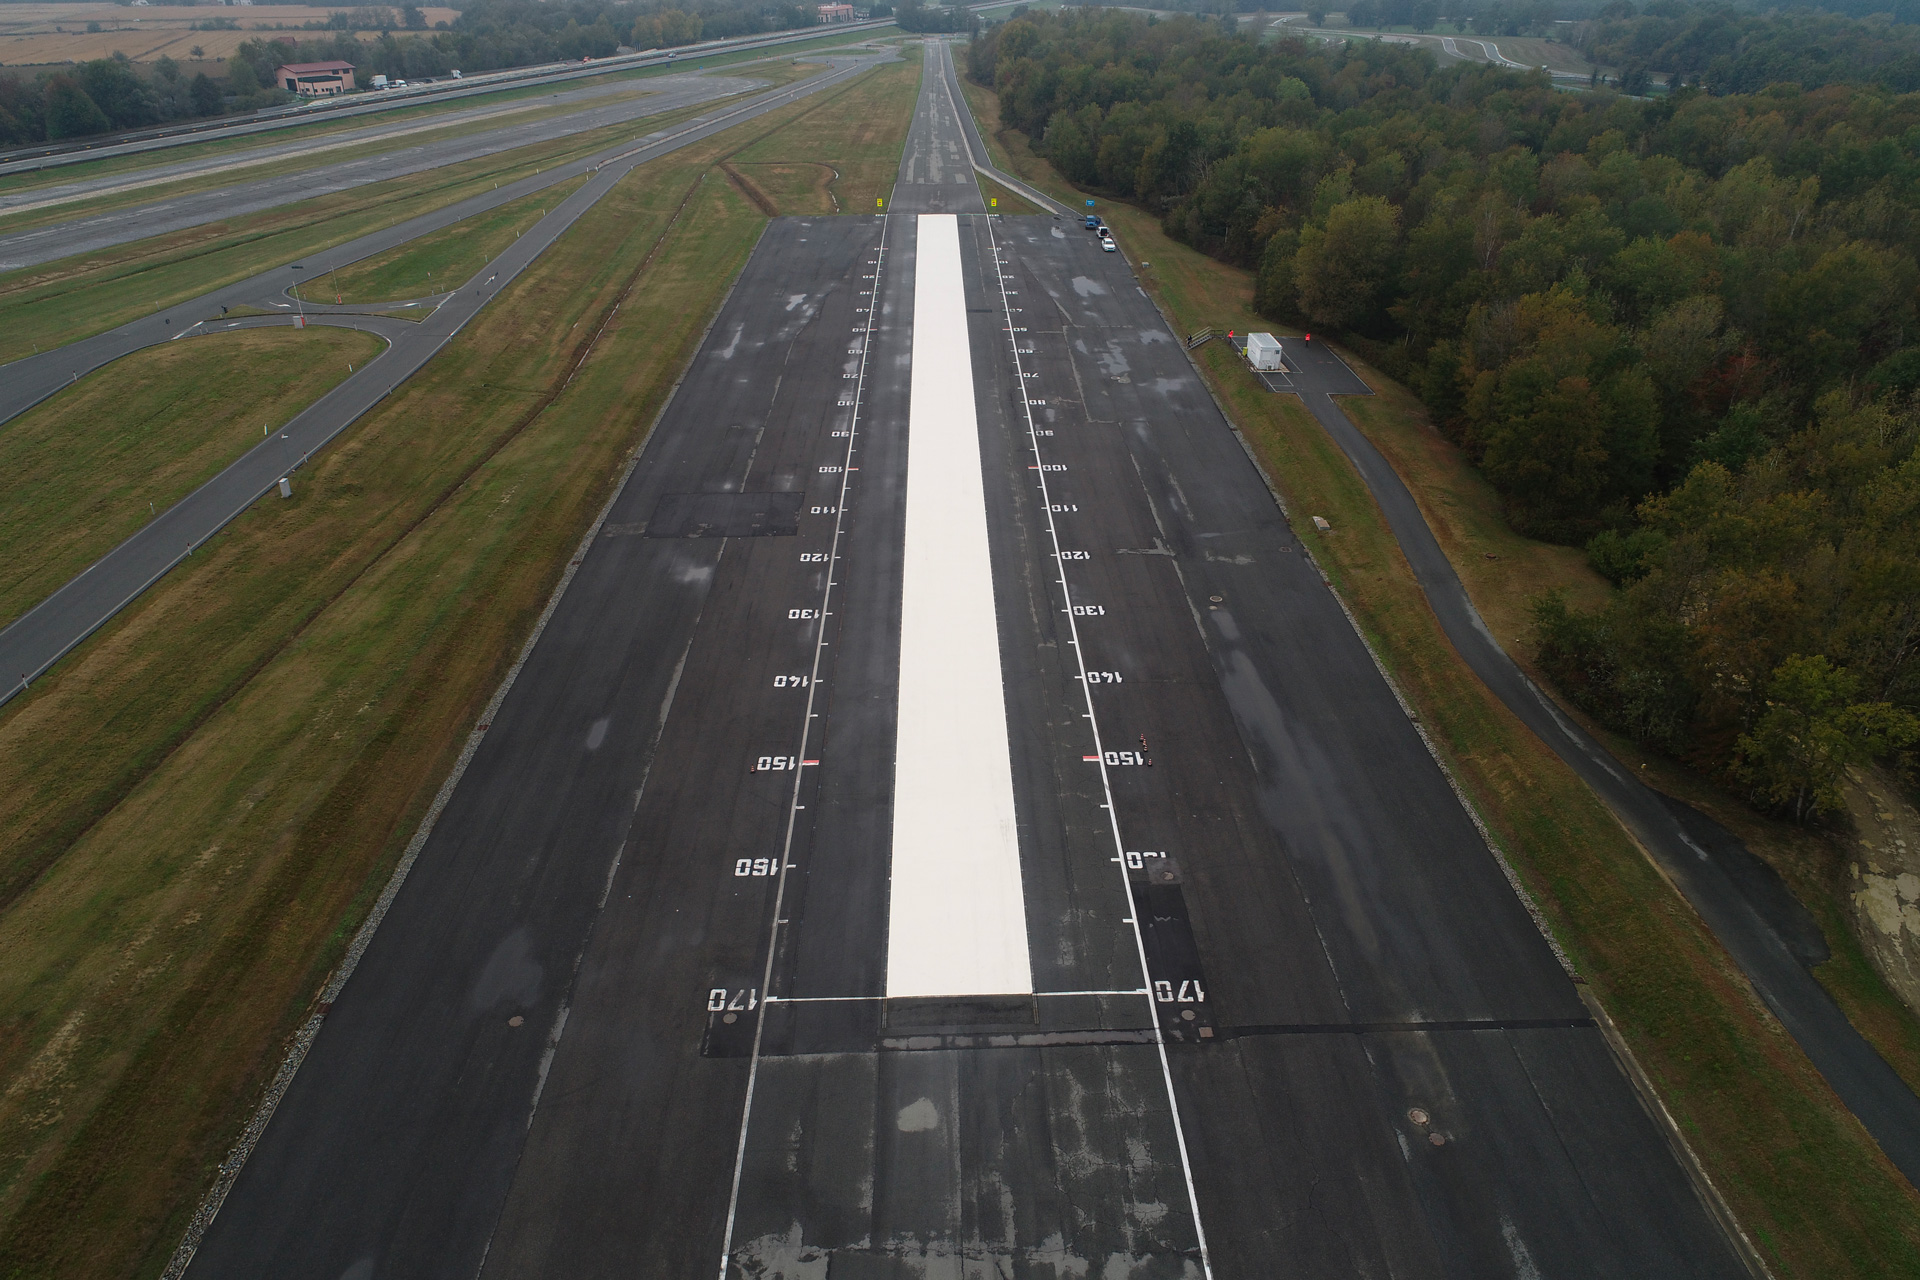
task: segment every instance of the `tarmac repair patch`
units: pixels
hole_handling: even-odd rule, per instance
[[[664,495],[643,532],[649,538],[702,538],[796,536],[804,492],[768,492],[764,493],[706,493]]]

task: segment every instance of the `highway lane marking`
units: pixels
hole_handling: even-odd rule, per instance
[[[1007,718],[958,225],[952,213],[917,216],[899,670],[890,872],[887,995],[897,997],[1027,994],[1033,991]]]
[[[1093,736],[1094,760],[1100,771],[1103,800],[1113,844],[1121,862],[1120,873],[1128,911],[1126,923],[1132,932],[1144,988],[1153,984],[1135,892],[1124,861],[1127,852],[1115,808],[1110,774],[1083,646],[1078,642],[1078,618],[1100,607],[1074,605],[1056,517],[1047,482],[1048,473],[1017,339],[1010,339],[1017,389],[1033,455],[1040,460],[1038,488],[1060,589],[1085,710],[1085,716]],[[1198,1203],[1191,1163],[1155,995],[1143,992],[1161,1070],[1204,1277],[1212,1280],[1210,1253]],[[984,221],[1009,331],[1013,326],[1005,260],[990,218]]]
[[[765,1024],[764,1011],[755,1021],[747,1082],[737,1142],[719,1265],[719,1280],[728,1280],[751,1117],[762,1054]],[[790,923],[784,914],[788,872],[792,870],[791,851],[801,811],[800,795],[806,774],[795,769],[774,894],[773,917],[759,991],[770,993],[780,929]],[[845,432],[833,431],[833,436],[844,436],[847,463],[856,449],[873,333],[873,309],[867,310],[853,400]],[[824,617],[817,630],[812,664],[804,685],[807,694],[798,751],[804,765],[818,766],[818,758],[806,759],[827,638]],[[844,469],[840,475],[839,499],[833,506],[834,526],[829,549],[824,554],[824,564],[838,563],[852,475]],[[876,280],[885,263],[891,217],[880,216],[881,233],[874,260]],[[837,582],[833,571],[828,571],[822,593],[820,610],[825,615]],[[772,1000],[760,1001],[762,1011]]]

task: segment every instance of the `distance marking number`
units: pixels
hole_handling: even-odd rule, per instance
[[[823,465],[818,468],[819,473],[824,474],[838,474],[842,472],[843,468],[837,465]]]
[[[820,552],[818,553],[802,553],[799,558],[801,563],[826,563],[829,559],[828,553]]]
[[[708,1012],[750,1011],[756,1008],[758,1003],[757,988],[740,989],[714,988],[708,992],[706,1007]]]
[[[759,877],[776,875],[779,870],[778,859],[769,857],[741,858],[736,860],[734,871],[735,877]]]
[[[1062,551],[1057,553],[1058,557],[1064,561],[1084,561],[1091,559],[1090,553],[1086,551]]]
[[[1125,859],[1125,865],[1131,870],[1143,870],[1146,859],[1164,859],[1166,855],[1164,851],[1126,851],[1124,855]]]
[[[1077,504],[1052,504],[1049,509],[1054,512],[1059,513],[1072,513],[1078,510]]]
[[[763,772],[793,770],[799,768],[799,758],[786,756],[760,756],[756,765],[756,771]]]
[[[773,678],[773,688],[804,688],[810,685],[810,677],[806,675],[778,675]]]
[[[1071,607],[1071,613],[1076,616],[1104,616],[1106,612],[1103,606],[1095,605],[1076,605]]]
[[[799,608],[789,610],[787,615],[790,620],[807,620],[820,618],[821,614],[819,610]]]
[[[837,506],[812,506],[811,513],[816,515],[831,514],[837,513]]]
[[[1109,766],[1115,767],[1128,766],[1140,766],[1146,764],[1146,756],[1144,752],[1129,751],[1105,751],[1104,756],[1104,762]]]
[[[1089,683],[1098,684],[1117,684],[1123,682],[1122,674],[1117,671],[1102,670],[1087,672],[1085,678]]]
[[[1155,980],[1153,984],[1155,999],[1162,1003],[1202,1003],[1207,999],[1202,986],[1197,980],[1189,979],[1180,982],[1177,988],[1168,980]]]

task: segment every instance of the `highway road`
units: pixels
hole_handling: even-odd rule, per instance
[[[1425,1277],[1744,1275],[1551,950],[1126,262],[1064,219],[963,211],[944,93],[924,93],[888,215],[774,221],[503,698],[316,1039],[191,1260],[193,1277],[1035,1275]]]
[[[385,350],[241,458],[0,632],[0,704],[11,698],[397,386],[440,350],[473,316],[633,167],[858,75],[874,61],[837,55],[827,69],[792,85],[768,91],[542,174],[357,239],[310,260],[283,266],[80,342],[0,367],[0,424],[90,372],[134,350],[192,336],[222,324],[222,308],[294,309],[286,290],[327,270],[381,252],[522,196],[584,174],[591,177],[471,279],[449,294],[419,323],[378,319],[341,307],[304,307],[329,323],[372,329],[390,341]],[[295,323],[287,316],[243,324]],[[376,304],[363,311],[392,310],[392,304]]]
[[[893,23],[884,20],[837,25],[831,33],[816,29],[743,37],[598,60],[590,64],[562,63],[492,72],[389,92],[362,93],[242,116],[209,119],[104,137],[43,144],[0,152],[0,176],[88,163],[103,158],[152,153],[211,140],[256,135],[427,104],[439,104],[534,84],[549,85],[636,69],[696,62],[702,58],[828,39],[858,31],[885,32]]]
[[[363,126],[272,141],[218,155],[178,160],[0,192],[0,214],[39,208],[216,173],[234,173],[263,164],[329,153],[402,137],[424,135],[556,106],[577,107],[611,96],[653,92],[653,80],[614,79],[534,98],[522,97],[406,116]],[[750,80],[736,83],[733,92],[764,86]],[[680,81],[694,77],[678,76],[661,79]]]
[[[17,269],[283,206],[541,143],[551,143],[579,133],[675,111],[764,87],[764,83],[731,76],[674,75],[646,81],[647,96],[612,102],[598,101],[608,93],[640,87],[633,83],[573,91],[575,111],[542,119],[519,121],[457,137],[428,139],[374,155],[336,161],[317,156],[311,171],[248,181],[240,168],[232,185],[159,199],[0,236],[0,271]],[[53,192],[33,191],[17,198],[51,199]],[[219,162],[202,161],[203,172]],[[89,181],[109,185],[120,178]],[[1,212],[10,197],[0,197]]]

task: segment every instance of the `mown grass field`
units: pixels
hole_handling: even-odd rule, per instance
[[[1371,497],[1348,462],[1295,397],[1266,393],[1222,342],[1196,351],[1202,370],[1294,515],[1295,529],[1333,581],[1627,1043],[1776,1276],[1813,1278],[1920,1276],[1920,1195],[1892,1167],[1757,997],[1712,935],[1579,779],[1484,689],[1447,641]],[[1563,550],[1537,547],[1504,530],[1483,486],[1427,427],[1410,397],[1356,360],[1379,399],[1344,403],[1402,471],[1501,640],[1510,642],[1532,585],[1565,579],[1590,594],[1600,589]],[[1167,239],[1152,216],[1115,202],[1103,209],[1147,286],[1178,330],[1244,328],[1253,320],[1250,277]],[[1000,166],[1064,200],[1079,198],[1015,133],[1000,131],[993,96],[968,83],[965,90]],[[1309,515],[1326,516],[1334,532],[1316,533]],[[1487,585],[1511,572],[1515,585],[1489,593]]]
[[[323,262],[314,264],[321,272],[312,282],[293,291],[308,302],[363,303],[419,298],[454,289],[466,281],[587,180],[583,176],[467,219],[370,258],[327,271]]]
[[[6,424],[0,432],[0,628],[10,622],[262,439],[265,429],[276,429],[384,347],[384,341],[369,333],[318,326],[307,329],[246,330],[205,336],[143,350],[105,367]],[[0,902],[12,896],[0,871]]]
[[[1047,212],[1023,197],[1009,190],[986,176],[976,173],[975,177],[983,196],[987,200],[989,211],[1003,215],[1022,215],[1041,214]]]
[[[420,818],[596,511],[601,508],[765,223],[717,165],[747,144],[777,163],[782,135],[801,153],[850,116],[836,107],[869,79],[776,112],[634,171],[420,373],[308,465],[293,500],[264,500],[0,714],[0,980],[0,1275],[55,1279],[155,1275]],[[903,139],[913,96],[897,95]]]
[[[911,42],[903,48],[903,62],[883,67],[850,88],[837,109],[845,114],[833,127],[809,136],[774,135],[743,149],[731,162],[785,214],[816,213],[875,213],[877,200],[889,196],[897,176],[906,127],[910,122],[920,77],[921,47]]]

